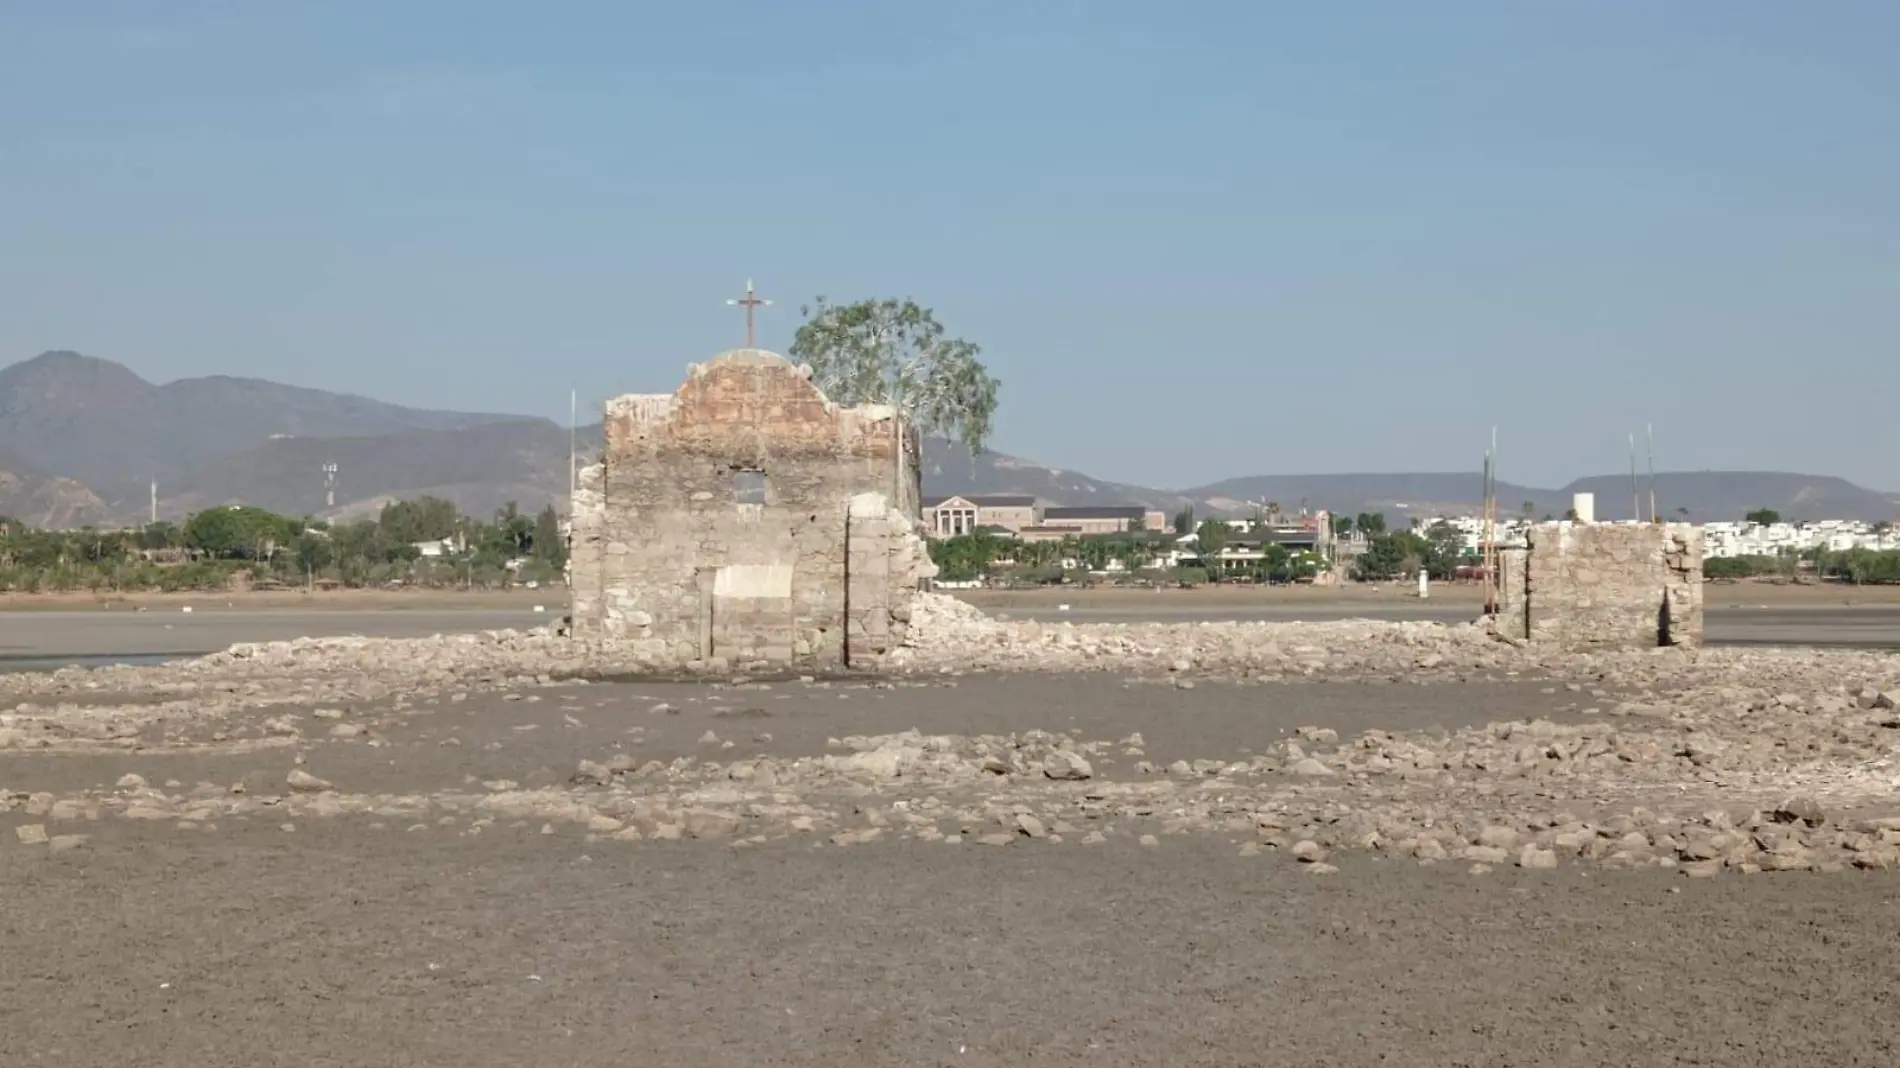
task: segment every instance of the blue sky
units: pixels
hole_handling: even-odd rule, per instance
[[[978,342],[1003,386],[994,447],[1101,477],[1176,487],[1252,473],[1476,469],[1492,425],[1500,427],[1503,478],[1546,485],[1623,468],[1625,434],[1655,423],[1659,468],[1802,469],[1900,490],[1900,200],[1900,4],[1729,0],[1315,4],[963,0],[955,4],[408,1],[0,3],[0,364],[65,347],[124,362],[151,380],[240,373],[419,405],[566,416],[567,396],[672,389],[686,364],[743,341],[742,321],[724,303],[751,275],[777,304],[761,314],[761,344],[784,348],[809,297],[916,296],[954,332]]]

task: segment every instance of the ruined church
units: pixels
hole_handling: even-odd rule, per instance
[[[604,450],[599,462],[582,469],[572,506],[571,632],[578,638],[608,638],[637,644],[636,653],[653,664],[714,669],[764,664],[824,668],[872,668],[903,642],[913,597],[934,571],[918,529],[920,499],[919,436],[894,408],[885,405],[841,406],[826,399],[805,368],[766,350],[738,349],[689,367],[686,381],[672,394],[616,396],[604,405]]]

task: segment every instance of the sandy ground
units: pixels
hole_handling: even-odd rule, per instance
[[[1247,856],[1253,828],[1177,827],[1166,807],[1113,827],[1093,846],[1075,832],[982,845],[968,827],[959,848],[892,830],[872,840],[797,833],[743,846],[729,840],[627,841],[585,822],[451,804],[454,797],[526,790],[563,798],[599,796],[569,782],[578,762],[623,753],[639,761],[791,759],[835,750],[827,740],[867,732],[1069,731],[1092,738],[1141,734],[1145,760],[1237,759],[1280,742],[1300,727],[1442,729],[1525,715],[1578,722],[1602,696],[1528,680],[1432,685],[1210,683],[1190,689],[1090,677],[1018,676],[923,686],[614,684],[452,694],[326,710],[292,705],[148,726],[142,751],[0,754],[0,797],[37,798],[0,815],[0,1064],[621,1065],[1025,1065],[1108,1064],[1515,1065],[1891,1065],[1900,1053],[1891,992],[1900,986],[1900,876],[1888,873],[1737,875],[1705,880],[1577,865],[1534,871],[1340,855],[1337,874],[1315,875],[1275,851]],[[343,812],[283,801],[208,820],[183,809],[280,794],[293,768],[332,782]],[[913,803],[836,785],[805,798],[855,827]],[[1133,754],[1096,760],[1102,780],[1140,779]],[[149,797],[144,815],[87,807],[118,795]],[[62,847],[25,843],[27,826],[58,836]],[[133,773],[157,792],[117,785]]]

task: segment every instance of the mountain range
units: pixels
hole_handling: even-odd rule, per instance
[[[370,515],[386,501],[429,494],[452,500],[470,514],[487,514],[511,500],[530,511],[565,497],[570,432],[546,418],[419,409],[251,378],[214,376],[154,385],[119,363],[69,352],[50,352],[0,370],[0,513],[40,526],[135,523],[148,515],[151,482],[158,481],[160,515],[174,518],[214,504],[243,502],[290,514]],[[1305,506],[1352,513],[1376,510],[1401,523],[1405,517],[1474,511],[1482,491],[1477,472],[1249,476],[1174,491],[1112,482],[988,450],[975,455],[934,437],[925,441],[925,494],[1024,494],[1055,505],[1140,504],[1172,512],[1191,504],[1202,514],[1247,515],[1270,500],[1289,512]],[[1660,512],[1703,520],[1736,518],[1757,507],[1773,508],[1788,518],[1886,520],[1900,513],[1900,495],[1875,492],[1834,477],[1771,472],[1670,472],[1654,479]],[[1575,492],[1594,492],[1599,519],[1628,518],[1631,486],[1625,474],[1578,479],[1559,490],[1500,483],[1499,506],[1506,513],[1562,514]],[[578,431],[583,453],[599,449],[600,426]],[[334,508],[328,503],[325,464],[336,464]],[[1646,511],[1649,483],[1640,487]]]

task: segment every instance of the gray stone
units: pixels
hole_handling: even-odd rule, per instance
[[[1093,776],[1092,766],[1078,754],[1067,750],[1054,750],[1044,759],[1043,770],[1045,777],[1054,780],[1087,780]]]
[[[1334,770],[1315,758],[1307,757],[1296,762],[1288,769],[1291,774],[1303,777],[1318,777],[1331,776],[1336,774]]]
[[[1772,815],[1778,822],[1791,823],[1798,822],[1810,827],[1817,827],[1828,821],[1827,809],[1816,799],[1811,796],[1799,795],[1785,800],[1778,805]]]
[[[1497,825],[1486,825],[1480,829],[1475,840],[1478,845],[1508,850],[1515,846],[1519,837],[1518,832],[1510,828]]]
[[[1533,845],[1527,845],[1518,853],[1517,863],[1520,868],[1540,870],[1555,869],[1558,865],[1558,855],[1552,850],[1540,849]]]
[[[286,783],[293,792],[302,793],[318,793],[334,789],[332,784],[301,769],[293,769],[287,776]]]
[[[741,822],[739,817],[731,812],[705,809],[692,809],[684,814],[684,828],[688,836],[697,839],[727,839],[737,833]]]

